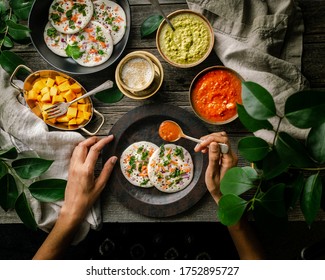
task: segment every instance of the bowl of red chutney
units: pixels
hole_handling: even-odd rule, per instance
[[[237,103],[242,105],[242,99],[241,95],[243,78],[235,71],[230,68],[222,66],[213,66],[205,69],[195,76],[190,86],[189,92],[190,94],[190,103],[193,110],[198,117],[207,123],[219,125],[226,124],[233,121],[238,117],[237,108]]]

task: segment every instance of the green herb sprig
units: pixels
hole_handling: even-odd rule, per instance
[[[53,162],[54,161],[38,158],[19,158],[17,150],[14,147],[7,150],[0,150],[0,206],[6,212],[12,209],[14,209],[21,220],[26,226],[34,230],[37,230],[37,224],[35,220],[34,215],[29,203],[28,197],[28,193],[41,202],[52,202],[63,199],[66,185],[66,180],[58,179],[53,179],[37,180],[37,178],[49,169]],[[28,182],[33,181],[31,184]]]
[[[21,0],[9,1],[5,0],[0,2],[0,64],[3,69],[10,74],[15,70],[17,66],[21,64],[25,64],[24,60],[19,56],[10,50],[17,44],[24,44],[29,41],[30,29],[24,24],[19,22],[25,22],[28,18],[33,2],[33,0]]]

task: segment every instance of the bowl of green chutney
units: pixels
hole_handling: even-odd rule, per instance
[[[170,64],[176,67],[183,68],[187,68],[195,66],[201,63],[209,56],[214,44],[214,34],[210,23],[204,16],[196,12],[185,9],[183,10],[178,10],[172,13],[167,16],[175,30],[170,27],[166,20],[162,21],[157,31],[156,38],[156,45],[159,52],[163,59]]]

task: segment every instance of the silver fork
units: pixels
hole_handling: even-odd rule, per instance
[[[99,92],[113,87],[113,82],[109,80],[102,84],[92,90],[81,96],[69,102],[60,102],[43,110],[47,113],[47,119],[50,119],[58,117],[65,114],[67,112],[70,105],[78,101],[78,100],[86,98]]]

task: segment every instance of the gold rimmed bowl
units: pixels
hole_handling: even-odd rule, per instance
[[[214,34],[211,26],[208,20],[202,15],[193,11],[184,9],[185,10],[179,10],[172,13],[167,16],[175,29],[174,32],[165,19],[160,25],[157,31],[156,38],[156,45],[159,52],[163,59],[173,66],[181,68],[188,68],[193,67],[201,63],[209,56],[214,44]]]
[[[200,119],[207,123],[217,125],[221,125],[229,123],[233,121],[238,117],[237,108],[237,103],[241,104],[242,102],[241,94],[243,78],[235,71],[230,68],[222,66],[213,66],[205,69],[196,75],[191,84],[189,90],[190,103],[193,111]]]

